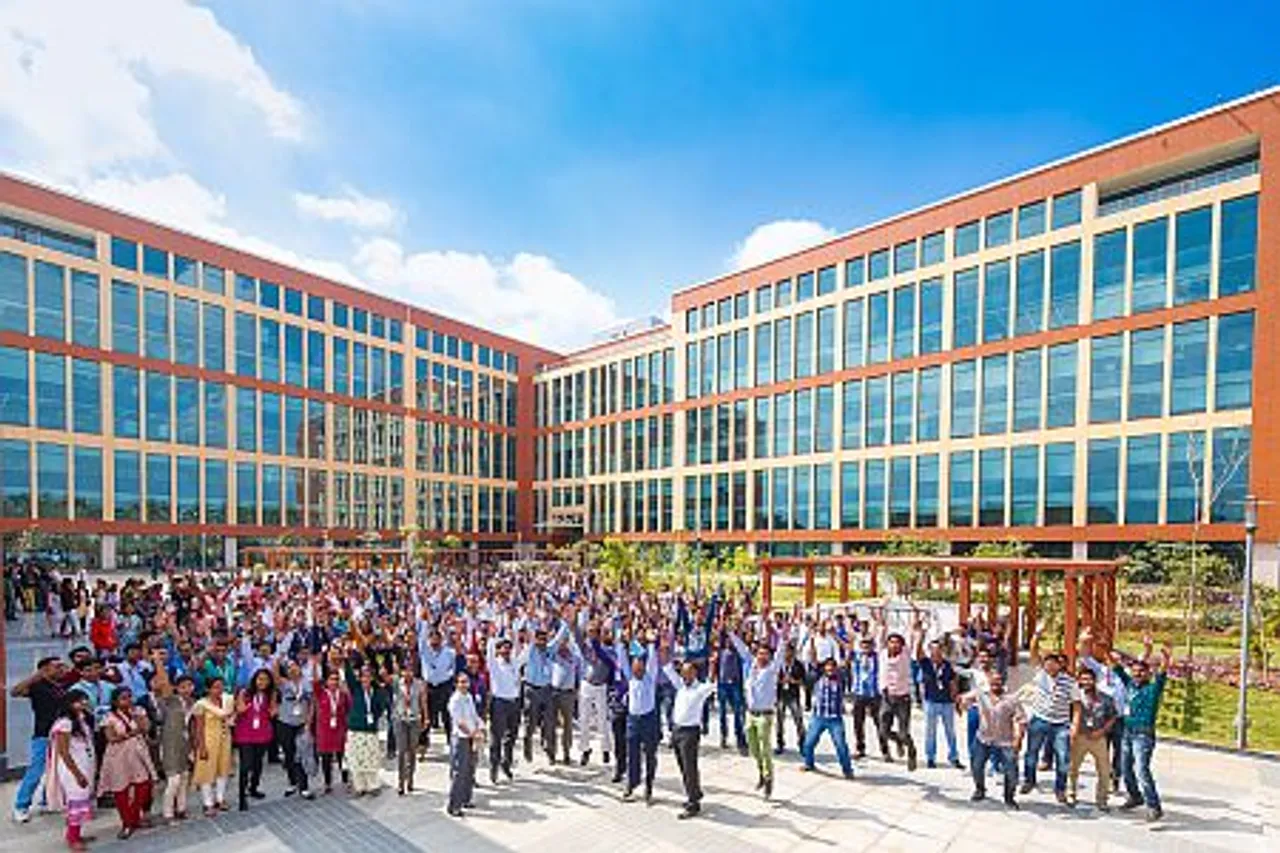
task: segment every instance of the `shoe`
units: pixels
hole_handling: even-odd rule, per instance
[[[744,757],[748,756],[750,754],[749,749],[746,745],[739,745],[738,750],[739,754]]]
[[[502,769],[503,773],[507,779],[509,781],[513,780],[513,775],[511,767],[508,765],[503,765]]]
[[[474,809],[475,807],[474,802],[465,802],[462,807],[464,810],[469,809]]]
[[[301,793],[301,797],[305,800],[311,801],[315,799],[315,794],[312,790],[308,790]]]
[[[1123,811],[1129,811],[1142,806],[1145,804],[1143,799],[1139,798],[1129,797],[1118,807]]]
[[[647,806],[653,806],[653,791],[651,786],[646,786],[644,794],[644,801]]]
[[[776,756],[782,755],[785,752],[784,747],[778,746],[774,748],[773,754]]]
[[[896,743],[897,754],[899,758],[903,757],[905,749],[904,745],[900,741]]]
[[[684,820],[696,817],[700,812],[700,807],[695,804],[687,804],[677,816],[677,819]]]
[[[591,754],[591,750],[587,750],[581,754],[580,761],[580,766],[586,766],[589,762]]]
[[[950,762],[950,766],[955,769],[962,771],[966,769],[964,764],[957,759]]]
[[[866,753],[864,749],[859,749],[855,751],[854,756],[853,755],[854,760],[861,760],[866,758]]]
[[[243,812],[248,810],[248,803],[245,799],[241,799],[238,805],[238,810]]]
[[[1111,805],[1104,803],[1097,803],[1095,809],[1101,813],[1110,813],[1111,809]]]
[[[611,779],[611,784],[618,784],[623,781],[623,777],[621,773],[615,773]]]
[[[603,764],[607,766],[611,763],[610,761],[611,757],[609,751],[604,751],[602,757]]]
[[[546,753],[549,764],[553,766],[556,764],[556,758],[553,752]]]
[[[855,776],[853,772],[847,772],[843,774],[844,779],[851,781],[854,780]]]
[[[1041,761],[1037,766],[1039,771],[1046,772],[1050,770],[1051,766],[1049,762],[1045,762]]]
[[[533,759],[532,746],[531,741],[525,741],[523,750],[526,763],[531,763]]]
[[[287,798],[293,796],[297,793],[295,788],[291,786],[285,789],[282,795]]]
[[[720,749],[728,749],[728,743],[727,738],[722,738],[720,742]]]
[[[907,755],[907,768],[910,773],[917,769],[917,756],[914,747],[909,747]]]
[[[623,802],[630,802],[634,800],[634,789],[628,786],[624,791],[621,798]]]
[[[253,790],[249,792],[249,796],[253,799],[258,800],[265,799],[267,795],[259,790]]]
[[[1074,807],[1074,802],[1069,802],[1069,801],[1065,793],[1059,792],[1055,792],[1055,800],[1061,805],[1069,807]]]
[[[1146,820],[1149,822],[1154,822],[1158,821],[1162,818],[1163,814],[1162,808],[1158,807],[1153,807],[1147,810]]]
[[[755,790],[760,790],[764,788],[765,782],[765,778],[763,775],[759,775],[755,788]]]
[[[562,755],[561,763],[566,766],[568,766],[572,763],[569,755],[567,752]]]
[[[1034,784],[1030,782],[1024,782],[1019,788],[1019,794],[1026,795],[1030,793],[1034,790]]]
[[[773,776],[769,776],[765,778],[763,788],[765,800],[771,798],[773,791]]]
[[[498,767],[494,765],[490,767],[490,780],[492,784],[496,786],[498,783]]]
[[[1019,811],[1020,807],[1018,803],[1010,797],[1004,800],[1005,806],[1010,809],[1014,811]]]
[[[461,818],[465,815],[461,809],[457,809],[449,808],[447,810],[447,814],[453,817],[457,818]]]
[[[21,809],[14,807],[12,814],[12,819],[14,823],[24,824],[30,821],[31,817],[31,811],[29,808],[25,809]]]
[[[926,762],[927,769],[937,769],[936,761],[930,760]]]
[[[970,797],[970,802],[979,802],[985,800],[986,796],[984,791],[974,791]]]

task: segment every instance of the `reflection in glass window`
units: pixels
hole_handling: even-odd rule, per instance
[[[911,358],[915,353],[916,322],[915,317],[915,285],[904,285],[893,290],[893,359]]]
[[[1033,349],[1014,353],[1014,389],[1013,412],[1013,431],[1039,430],[1040,426],[1041,396],[1041,349]]]
[[[1153,524],[1158,521],[1161,465],[1161,435],[1156,435],[1130,437],[1127,441],[1125,513],[1124,520],[1126,524]]]
[[[1060,328],[1077,324],[1079,320],[1079,301],[1081,270],[1081,246],[1078,240],[1052,247],[1050,254],[1050,283],[1049,328]]]
[[[1082,204],[1080,191],[1077,190],[1055,196],[1052,200],[1052,229],[1058,229],[1078,224],[1081,220]]]
[[[1018,208],[1017,233],[1019,239],[1029,238],[1043,233],[1045,229],[1046,203],[1043,200],[1022,205]]]
[[[1253,311],[1220,316],[1218,320],[1217,353],[1215,369],[1215,408],[1219,410],[1246,408],[1251,405],[1253,332],[1254,322]]]
[[[1075,425],[1077,358],[1077,343],[1073,341],[1048,348],[1048,373],[1047,388],[1046,427],[1051,428],[1071,426]]]
[[[1090,412],[1089,419],[1091,423],[1102,423],[1119,421],[1121,417],[1123,374],[1123,335],[1116,335],[1091,339],[1090,378]]]
[[[979,451],[979,526],[1002,526],[1006,525],[1005,510],[1005,476],[1006,452],[1004,448],[990,448]]]
[[[1075,458],[1075,444],[1071,442],[1050,443],[1045,446],[1045,492],[1044,525],[1073,525]]]
[[[982,409],[980,430],[982,435],[999,434],[1008,430],[1008,355],[988,356],[982,360]]]
[[[1042,251],[1036,251],[1018,256],[1017,262],[1017,273],[1014,334],[1021,335],[1041,331],[1043,327],[1044,307],[1044,255]]]
[[[1040,486],[1039,477],[1040,472],[1039,445],[1014,447],[1010,453],[1010,524],[1014,526],[1032,526],[1038,523]]]
[[[1256,266],[1257,218],[1257,194],[1222,202],[1221,212],[1219,272],[1218,293],[1220,297],[1253,290],[1255,285]]]
[[[1012,216],[1010,210],[985,218],[985,247],[990,248],[1008,244],[1011,238]]]
[[[1210,281],[1212,238],[1212,207],[1206,206],[1179,213],[1175,219],[1175,252],[1174,293],[1173,300],[1175,305],[1204,300],[1210,296]]]
[[[1010,291],[1010,264],[1007,260],[983,265],[983,320],[982,341],[987,342],[1006,339],[1009,335]]]
[[[1090,524],[1114,524],[1119,522],[1119,496],[1120,442],[1119,438],[1091,439],[1088,444],[1087,471],[1087,505],[1086,522]]]
[[[1135,225],[1133,233],[1132,286],[1131,309],[1132,313],[1164,308],[1167,300],[1167,218],[1161,218]]]
[[[1130,338],[1128,419],[1136,419],[1158,417],[1163,413],[1164,345],[1165,334],[1163,327],[1133,331]]]
[[[974,453],[966,450],[951,453],[949,459],[949,479],[948,526],[953,527],[973,526],[974,522]]]
[[[1173,329],[1170,402],[1170,414],[1174,415],[1205,411],[1208,364],[1209,319],[1203,319],[1174,324]]]
[[[1094,236],[1093,320],[1101,320],[1121,316],[1124,312],[1125,295],[1124,291],[1127,248],[1127,235],[1123,228]]]
[[[953,348],[960,348],[973,345],[977,342],[979,302],[979,281],[977,268],[958,271],[953,278]]]
[[[974,436],[976,412],[976,362],[971,360],[951,364],[951,438],[965,438]]]

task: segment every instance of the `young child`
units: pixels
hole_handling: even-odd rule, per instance
[[[73,689],[65,695],[58,717],[51,728],[50,754],[47,764],[46,788],[51,809],[64,809],[66,822],[65,838],[69,849],[73,851],[85,851],[91,838],[82,834],[82,827],[91,819],[94,795],[93,782],[95,759],[94,754],[93,723],[88,698],[83,692]]]

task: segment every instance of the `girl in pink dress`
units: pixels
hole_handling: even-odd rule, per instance
[[[130,838],[138,828],[148,828],[152,824],[148,813],[151,807],[153,782],[157,775],[151,759],[146,739],[149,721],[144,709],[134,706],[132,692],[126,687],[121,687],[112,695],[110,712],[103,723],[107,744],[102,763],[98,787],[98,795],[113,794],[122,825],[118,838]]]
[[[50,731],[50,752],[47,762],[46,789],[50,809],[65,811],[66,825],[65,839],[71,851],[84,851],[92,837],[82,835],[82,827],[92,819],[94,757],[93,719],[89,709],[88,697],[82,691],[70,690],[64,698],[61,710]]]

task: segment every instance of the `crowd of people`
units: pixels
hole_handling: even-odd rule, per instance
[[[750,757],[763,798],[773,797],[776,756],[795,748],[803,771],[815,770],[819,744],[829,738],[842,774],[851,780],[871,738],[883,761],[937,766],[941,726],[948,765],[963,770],[956,723],[963,721],[974,801],[985,799],[988,776],[1001,777],[1003,802],[1011,808],[1036,789],[1038,772],[1052,771],[1054,796],[1065,808],[1076,805],[1079,769],[1087,756],[1096,764],[1095,805],[1103,810],[1123,782],[1125,810],[1145,806],[1149,820],[1162,816],[1150,762],[1169,652],[1126,659],[1082,636],[1077,660],[1041,650],[1041,631],[1029,644],[1034,673],[1018,690],[1009,689],[1010,645],[1004,622],[978,615],[968,624],[944,631],[938,619],[915,609],[760,610],[753,590],[611,589],[594,573],[559,565],[486,570],[179,575],[163,580],[54,579],[48,589],[71,588],[78,611],[68,636],[88,638],[65,658],[47,657],[11,693],[30,701],[34,719],[30,762],[16,795],[14,819],[25,823],[35,807],[63,812],[68,846],[85,849],[84,827],[96,806],[109,802],[119,812],[121,839],[151,826],[155,798],[165,823],[186,820],[193,795],[208,818],[263,798],[262,776],[277,764],[292,797],[332,796],[336,784],[353,797],[379,796],[384,765],[393,766],[398,795],[410,793],[434,742],[448,752],[448,814],[460,818],[471,808],[478,767],[497,791],[540,752],[548,764],[591,766],[597,753],[625,802],[640,798],[652,805],[660,742],[668,741],[686,794],[679,818],[698,816],[703,798],[698,759],[715,709],[721,746]],[[926,738],[919,747],[911,734],[915,706],[923,707]]]

